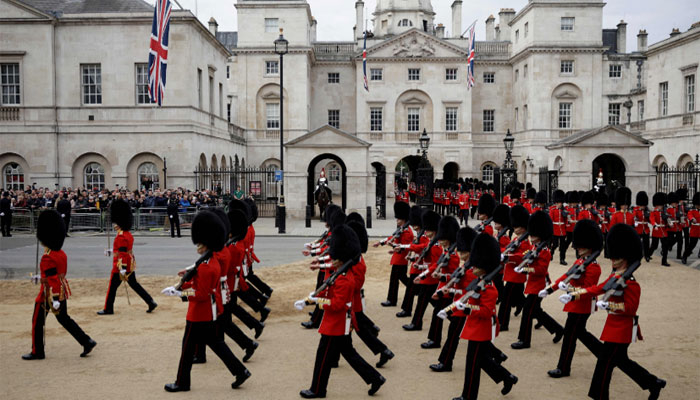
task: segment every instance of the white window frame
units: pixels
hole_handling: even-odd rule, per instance
[[[458,107],[452,106],[448,106],[445,110],[445,130],[448,132],[456,132],[458,129]]]
[[[643,121],[644,119],[645,105],[645,101],[643,100],[639,100],[637,103],[637,109],[638,117],[638,121]]]
[[[405,19],[401,19],[398,24],[399,27],[409,27],[413,26],[413,24],[411,20],[407,19],[403,18]]]
[[[483,83],[487,84],[491,84],[495,83],[495,72],[484,72],[483,75]]]
[[[271,102],[266,104],[266,126],[265,124],[267,130],[280,130],[280,102]]]
[[[684,86],[685,90],[684,101],[684,113],[693,113],[695,110],[695,74],[689,74],[684,77]]]
[[[279,30],[279,18],[265,18],[265,32],[268,33],[277,33]]]
[[[153,104],[153,101],[151,101],[148,86],[149,72],[148,67],[148,63],[135,63],[135,87],[136,105],[144,105]]]
[[[487,110],[483,110],[483,119],[482,124],[483,132],[494,132],[495,130],[495,110],[493,109],[489,109]]]
[[[19,62],[0,63],[1,85],[1,91],[2,95],[0,99],[0,104],[3,106],[17,106],[21,105],[22,96],[21,95],[21,72],[20,70],[21,66]]]
[[[618,79],[622,77],[622,65],[620,64],[610,64],[609,67],[609,78],[616,79]]]
[[[575,29],[575,17],[561,17],[561,19],[560,30],[566,32],[573,32]]]
[[[660,112],[659,110],[661,116],[668,116],[668,81],[659,83],[659,104]]]
[[[419,68],[409,68],[408,71],[408,81],[420,81],[421,79],[421,69]]]
[[[105,188],[105,172],[104,167],[100,164],[96,162],[90,162],[84,167],[83,172],[83,185],[88,191],[92,191],[96,185],[99,191]]]
[[[370,107],[370,131],[375,132],[381,132],[383,129],[383,107]]]
[[[482,181],[486,183],[493,183],[494,181],[494,166],[491,164],[486,164],[481,167],[482,174]]]
[[[608,106],[608,125],[619,125],[621,120],[621,103],[609,103]]]
[[[561,60],[560,63],[560,74],[569,76],[574,75],[575,71],[575,61],[573,60]]]
[[[89,64],[80,64],[81,78],[81,104],[86,105],[98,105],[102,104],[101,73],[101,64],[97,63],[93,63]]]
[[[421,109],[418,107],[408,107],[407,112],[407,132],[420,132],[420,115]]]
[[[524,38],[526,38],[528,37],[529,29],[529,22],[525,22],[524,27]]]
[[[446,68],[445,71],[445,80],[448,81],[457,81],[458,73],[458,68]]]
[[[572,129],[573,103],[569,102],[560,102],[559,106],[558,129]]]
[[[277,60],[266,60],[265,63],[265,75],[268,76],[278,76],[279,74],[279,61]]]
[[[6,190],[23,190],[25,186],[25,179],[24,172],[21,166],[17,163],[13,162],[9,162],[3,166],[2,171],[2,187]]]
[[[370,81],[383,81],[383,69],[381,68],[370,68]]]
[[[328,125],[329,125],[337,129],[341,128],[340,127],[340,110],[338,109],[329,109],[328,112]]]
[[[329,84],[339,84],[340,82],[340,73],[338,72],[329,72],[327,76],[327,80]]]

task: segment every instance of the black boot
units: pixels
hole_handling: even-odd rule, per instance
[[[501,392],[503,396],[504,395],[507,395],[511,390],[513,385],[517,384],[518,379],[516,376],[511,374],[504,381],[504,386]]]
[[[250,371],[246,369],[244,372],[239,375],[237,375],[236,379],[231,385],[232,389],[236,389],[237,388],[245,382],[251,375]]]
[[[89,341],[85,344],[83,346],[83,351],[80,355],[80,357],[86,357],[92,350],[97,344],[93,339],[89,339]]]
[[[388,348],[381,352],[380,356],[380,360],[376,363],[376,367],[379,368],[383,366],[384,365],[395,356],[393,352],[392,352]]]

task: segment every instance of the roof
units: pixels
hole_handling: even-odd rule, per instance
[[[238,32],[232,31],[218,31],[216,34],[216,39],[221,43],[229,50],[231,50],[237,47]]]
[[[153,7],[142,0],[17,0],[20,2],[39,10],[49,14],[83,14],[88,13],[92,14],[101,13],[125,13],[148,12],[153,12]]]
[[[563,139],[546,146],[547,149],[551,149],[563,147],[569,147],[582,142],[596,135],[605,131],[612,130],[624,135],[628,136],[641,144],[639,145],[650,146],[654,143],[645,139],[639,135],[632,133],[613,125],[608,125],[601,127],[592,129],[582,130]]]

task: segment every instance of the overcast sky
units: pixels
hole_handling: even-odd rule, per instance
[[[700,7],[697,0],[608,0],[604,9],[603,28],[614,28],[622,18],[628,23],[628,51],[636,50],[636,35],[640,29],[646,29],[649,34],[649,44],[655,43],[668,37],[672,29],[677,27],[682,31],[687,31],[692,23],[700,21]],[[310,5],[312,14],[318,22],[318,41],[352,41],[352,29],[355,23],[354,0],[306,0]],[[230,31],[237,30],[236,10],[234,6],[235,0],[177,0],[184,8],[192,10],[204,24],[213,16],[219,24],[219,30]],[[491,13],[496,17],[500,8],[514,8],[517,12],[527,4],[527,0],[463,1],[463,29],[477,19],[477,40],[484,40],[484,22]],[[443,23],[451,32],[451,8],[452,0],[431,0],[436,14],[435,23]],[[376,0],[365,0],[365,13],[371,27],[371,15],[376,5]],[[145,0],[153,5],[155,0]]]

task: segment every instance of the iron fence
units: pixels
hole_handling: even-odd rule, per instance
[[[687,168],[664,168],[660,169],[656,166],[656,191],[660,191],[666,193],[672,192],[683,188],[688,190],[688,197],[690,200],[699,189],[700,191],[700,165],[695,164],[693,167]]]
[[[194,171],[195,179],[195,185],[199,190],[206,189],[212,190],[218,193],[234,193],[240,189],[248,196],[252,197],[256,203],[260,217],[274,217],[278,200],[278,183],[275,178],[275,169],[242,168],[235,166],[228,168],[199,168]]]

